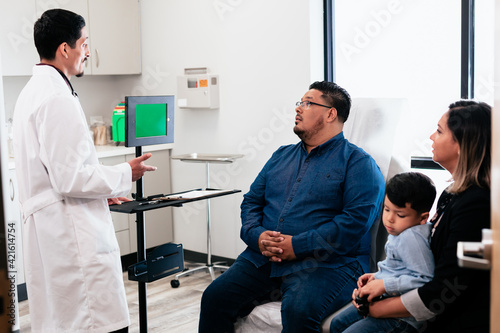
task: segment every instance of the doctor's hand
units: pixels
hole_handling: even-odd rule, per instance
[[[146,172],[150,171],[154,171],[158,168],[154,166],[144,165],[144,161],[148,159],[153,155],[150,153],[148,153],[136,158],[129,161],[128,162],[131,167],[132,171],[132,181],[136,181],[142,177],[145,173]]]
[[[108,205],[112,205],[116,204],[120,205],[123,202],[133,201],[132,200],[126,197],[118,197],[116,198],[109,198],[107,199],[108,203]]]

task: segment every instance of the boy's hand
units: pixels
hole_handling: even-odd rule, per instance
[[[373,280],[374,280],[374,274],[376,273],[368,273],[359,277],[357,283],[358,288],[362,288],[364,286],[369,282]]]
[[[376,297],[383,295],[386,291],[384,285],[383,280],[379,279],[372,279],[365,285],[361,288],[359,289],[358,296],[360,297],[367,296],[367,298],[368,302],[372,302]]]

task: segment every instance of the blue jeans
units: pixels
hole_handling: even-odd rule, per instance
[[[358,277],[363,273],[360,264],[356,261],[335,269],[327,268],[317,268],[297,272],[284,277],[270,278],[271,263],[258,268],[248,260],[238,257],[231,267],[207,287],[202,296],[199,329],[200,333],[214,332],[219,333],[234,332],[234,323],[238,317],[242,317],[248,315],[254,307],[268,301],[282,300],[281,312],[283,332],[320,332],[321,323],[323,319],[349,302]]]
[[[400,333],[405,332],[416,333],[417,331],[413,326],[402,320],[395,318],[383,318],[364,317],[358,314],[357,309],[352,305],[334,317],[331,323],[330,329],[330,333],[338,333],[342,332],[347,333],[374,333],[381,332]]]

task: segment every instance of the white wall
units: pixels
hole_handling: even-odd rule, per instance
[[[176,94],[176,78],[186,67],[207,67],[220,78],[220,110],[199,110],[177,109],[175,124],[175,148],[172,154],[199,153],[241,153],[246,155],[232,165],[215,164],[211,166],[211,187],[242,189],[242,193],[230,197],[212,199],[212,249],[214,254],[234,258],[245,248],[239,237],[240,221],[239,214],[242,197],[271,153],[281,145],[299,141],[292,131],[294,116],[294,103],[302,97],[311,81],[322,77],[322,67],[313,64],[322,63],[321,50],[316,59],[311,59],[310,44],[318,41],[311,38],[311,34],[321,37],[321,25],[315,24],[322,21],[321,8],[310,16],[310,5],[308,1],[186,1],[142,0],[143,76],[118,78],[121,91],[154,94]],[[174,210],[174,238],[190,250],[206,252],[206,202],[198,202]],[[174,191],[202,187],[206,184],[205,165],[172,161],[172,179]],[[319,69],[317,73],[312,73],[311,67]],[[312,24],[317,30],[311,31]],[[317,0],[311,3],[321,4]]]

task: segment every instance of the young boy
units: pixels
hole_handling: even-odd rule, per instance
[[[386,259],[378,263],[379,272],[362,275],[358,280],[358,286],[357,299],[358,305],[362,302],[361,298],[368,302],[376,301],[380,296],[385,297],[397,296],[419,287],[431,280],[434,270],[434,260],[429,244],[431,229],[431,225],[426,223],[436,195],[436,190],[431,180],[423,174],[412,172],[398,174],[390,179],[386,185],[386,192],[382,220],[389,235],[385,247]],[[374,332],[378,331],[391,332],[416,332],[424,324],[416,321],[413,317],[379,319],[364,315],[357,306],[353,305],[343,311],[332,320],[330,332]]]

